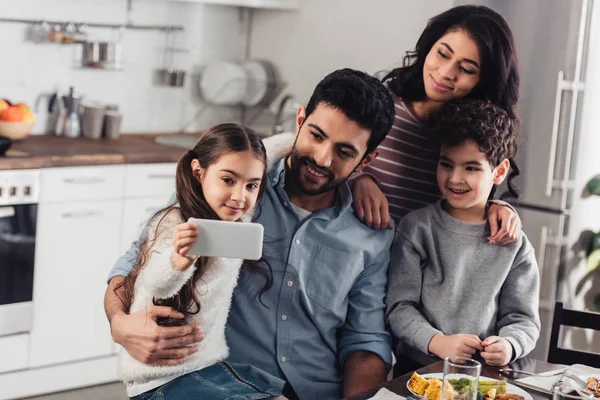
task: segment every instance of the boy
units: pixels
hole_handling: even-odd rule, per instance
[[[440,358],[459,356],[470,358],[478,351],[485,362],[491,365],[504,365],[529,353],[534,347],[539,335],[540,325],[538,311],[539,275],[533,247],[522,232],[517,242],[504,246],[490,245],[487,240],[490,230],[487,220],[486,204],[495,187],[504,181],[511,167],[515,170],[508,179],[510,194],[517,195],[510,180],[519,173],[512,159],[516,152],[517,132],[513,122],[503,110],[484,101],[466,100],[446,107],[438,118],[441,148],[437,172],[438,185],[443,197],[439,202],[413,212],[403,218],[397,228],[390,267],[386,303],[386,321],[395,339],[400,341],[398,363],[426,365]]]

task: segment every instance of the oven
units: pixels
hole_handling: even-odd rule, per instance
[[[39,170],[34,170],[0,171],[0,336],[30,331],[32,320],[32,311],[36,229],[39,180]]]

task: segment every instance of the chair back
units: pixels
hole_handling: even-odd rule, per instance
[[[563,302],[557,302],[555,307],[548,357],[548,362],[552,363],[569,365],[576,364],[583,364],[594,367],[600,368],[600,354],[576,350],[562,348],[558,346],[560,335],[560,326],[566,326],[584,328],[600,331],[600,313],[579,311],[567,309],[563,308]]]

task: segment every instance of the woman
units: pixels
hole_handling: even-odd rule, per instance
[[[441,196],[436,181],[436,170],[439,152],[439,143],[431,137],[427,122],[449,102],[464,97],[487,100],[505,110],[512,119],[517,119],[514,108],[518,98],[519,78],[514,43],[510,29],[504,18],[488,7],[468,5],[455,7],[432,18],[419,38],[414,51],[407,52],[402,67],[393,70],[383,79],[394,96],[396,115],[393,127],[378,149],[380,155],[353,180],[353,190],[355,209],[359,218],[375,229],[391,228],[391,218],[398,220],[411,211],[421,208],[438,200]],[[492,234],[489,239],[490,243],[505,244],[516,240],[521,224],[514,210],[501,204],[491,203],[489,212]]]

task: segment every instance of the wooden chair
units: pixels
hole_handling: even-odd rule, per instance
[[[548,357],[548,362],[553,363],[570,365],[575,364],[583,364],[594,367],[600,368],[600,354],[562,348],[558,346],[561,326],[567,326],[590,329],[600,331],[600,313],[579,311],[564,309],[562,302],[557,302],[555,307]]]

